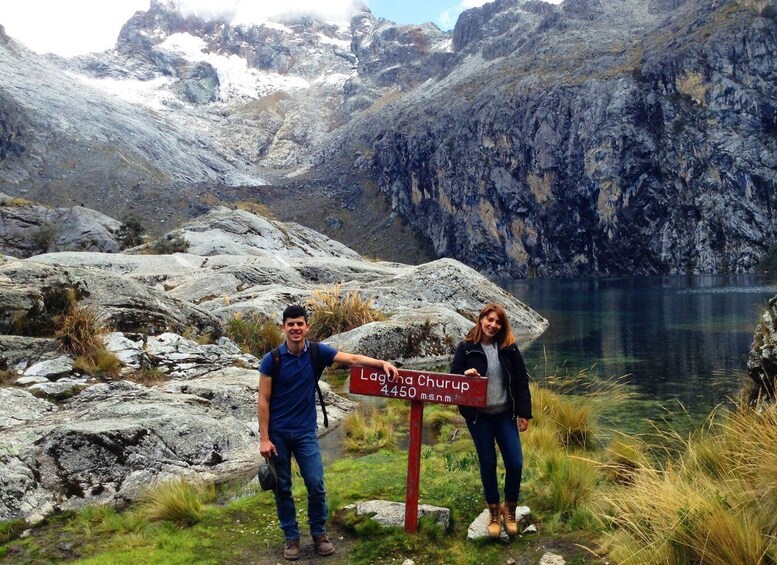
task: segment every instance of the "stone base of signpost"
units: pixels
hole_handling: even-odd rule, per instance
[[[358,515],[371,515],[371,518],[380,524],[386,526],[403,526],[405,519],[405,503],[377,500],[371,500],[347,506],[346,509],[356,509]],[[438,507],[430,505],[420,504],[418,507],[418,518],[430,517],[446,531],[450,528],[450,510],[446,508]]]
[[[489,515],[487,507],[470,525],[468,529],[467,539],[472,540],[484,538],[488,537],[487,530]],[[519,532],[522,532],[529,515],[531,514],[530,508],[526,506],[520,506],[516,508],[516,518],[519,525]],[[500,537],[503,541],[508,540],[508,536],[503,528]]]

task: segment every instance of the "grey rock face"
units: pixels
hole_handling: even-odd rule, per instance
[[[0,323],[0,333],[14,333],[14,313],[23,312],[33,323],[44,324],[48,317],[62,313],[64,294],[70,289],[85,306],[92,307],[100,315],[102,322],[122,331],[144,331],[149,333],[169,329],[180,332],[192,327],[200,332],[221,335],[221,326],[218,320],[195,306],[177,300],[128,278],[92,270],[73,268],[67,269],[30,261],[9,261],[0,266]]]
[[[754,337],[748,357],[747,364],[748,375],[753,381],[753,387],[750,397],[750,402],[755,403],[761,400],[774,403],[777,380],[777,340],[777,300],[777,296],[769,300],[768,307],[763,313],[754,333]]]
[[[358,254],[337,241],[323,237],[318,233],[295,223],[283,223],[241,210],[233,210],[221,207],[213,209],[205,215],[183,225],[181,231],[189,243],[188,252],[195,255],[209,256],[226,254],[231,255],[252,255],[256,254],[284,258],[321,257],[344,257],[359,258]]]
[[[493,63],[468,73],[464,67],[421,95],[409,94],[416,102],[385,110],[382,126],[368,126],[375,151],[371,171],[396,208],[429,236],[439,254],[458,258],[483,270],[515,276],[736,272],[750,270],[774,238],[777,165],[773,134],[777,104],[771,83],[776,75],[776,22],[759,16],[760,5],[732,9],[704,2],[673,3],[674,10],[663,20],[635,2],[569,1],[554,9],[555,20],[498,1],[466,13],[459,21],[456,48],[468,53],[479,51]],[[499,41],[520,34],[520,41]],[[536,58],[548,54],[541,65]]]
[[[191,103],[200,105],[209,103],[214,101],[218,98],[219,86],[220,85],[217,72],[210,64],[204,62],[200,62],[184,72],[181,77],[180,87],[185,100]]]
[[[38,398],[26,391],[8,388],[0,388],[0,430],[12,428],[18,425],[28,423],[32,421],[39,420],[47,414],[57,411],[57,407],[53,404],[45,400]]]
[[[28,377],[42,377],[48,380],[57,380],[70,374],[72,369],[73,359],[67,356],[63,356],[52,360],[38,362],[29,367],[24,371],[23,376]]]
[[[0,369],[5,370],[11,369],[21,372],[31,365],[42,360],[53,359],[61,355],[53,338],[38,338],[8,335],[0,335]]]
[[[121,247],[116,237],[121,223],[96,211],[81,206],[72,208],[49,208],[33,204],[15,204],[14,199],[0,192],[0,253],[18,257],[27,257],[49,251],[86,251],[117,252]]]
[[[163,256],[113,254],[61,253],[38,256],[35,260],[63,267],[88,266],[113,273],[121,273],[190,303],[226,322],[236,314],[243,316],[258,315],[276,321],[287,304],[309,300],[316,290],[343,282],[342,292],[357,291],[365,298],[374,298],[374,306],[390,315],[390,320],[360,328],[338,342],[344,349],[392,359],[448,355],[472,324],[463,317],[472,318],[488,302],[497,302],[506,308],[516,334],[523,343],[534,340],[547,326],[547,321],[486,278],[457,261],[444,259],[417,266],[367,261],[341,244],[296,224],[284,224],[242,211],[219,208],[183,227],[182,232],[190,244],[189,249],[209,256],[186,254]],[[409,349],[406,331],[419,339]]]

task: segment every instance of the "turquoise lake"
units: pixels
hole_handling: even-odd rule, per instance
[[[638,398],[659,401],[672,408],[681,405],[692,414],[708,414],[712,408],[737,396],[747,380],[746,361],[756,325],[768,299],[777,294],[777,285],[760,275],[701,275],[583,279],[545,279],[496,281],[503,287],[549,320],[549,329],[523,351],[527,366],[534,379],[541,382],[546,375],[565,372],[574,374],[581,369],[608,379],[622,377]]]

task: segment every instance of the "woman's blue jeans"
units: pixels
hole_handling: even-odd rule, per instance
[[[520,439],[516,421],[508,410],[498,414],[484,414],[481,410],[474,421],[467,420],[467,425],[474,442],[479,462],[481,479],[487,504],[496,504],[500,501],[497,476],[497,459],[496,446],[498,444],[505,466],[504,501],[517,502],[519,497],[522,474],[523,457]]]
[[[292,492],[291,460],[292,454],[297,462],[308,492],[308,520],[311,536],[326,534],[325,526],[328,515],[323,475],[323,466],[317,437],[315,431],[300,433],[275,432],[270,431],[269,436],[278,453],[275,459],[278,487],[275,493],[276,508],[280,524],[286,540],[298,539],[300,534]]]

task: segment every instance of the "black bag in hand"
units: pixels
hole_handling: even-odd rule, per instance
[[[262,490],[270,490],[275,491],[277,488],[277,474],[274,460],[265,458],[258,469],[257,478]]]

